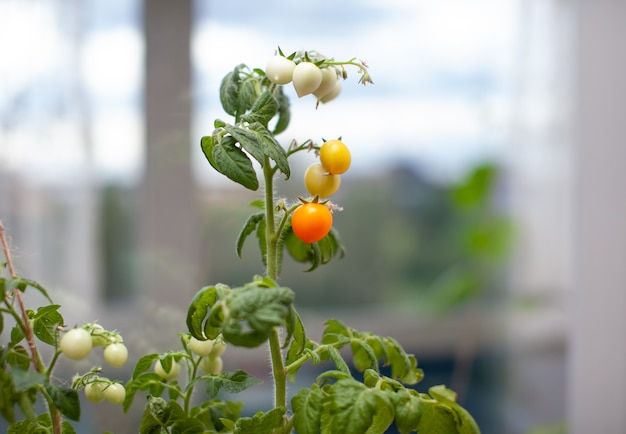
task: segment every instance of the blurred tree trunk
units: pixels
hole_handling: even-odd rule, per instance
[[[192,177],[190,150],[191,108],[191,68],[190,47],[192,16],[192,0],[144,0],[145,64],[145,133],[146,153],[144,178],[140,191],[140,204],[139,223],[141,274],[140,289],[142,295],[176,306],[186,305],[192,294],[199,288],[195,263],[197,256],[196,210],[197,206],[195,186]]]

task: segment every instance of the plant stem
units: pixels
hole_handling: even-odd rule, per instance
[[[34,334],[21,296],[21,290],[15,289],[11,295],[15,297],[21,313],[24,332],[31,352],[31,361],[36,372],[44,373],[45,368],[40,358],[36,347]],[[12,279],[18,278],[14,269],[3,224],[0,221],[0,242],[6,261],[9,273]],[[44,389],[43,393],[48,403],[54,434],[61,434],[61,422],[60,413]]]
[[[267,275],[271,280],[276,280],[278,272],[277,249],[278,243],[275,224],[273,189],[273,170],[270,164],[270,160],[266,155],[263,169],[265,185],[265,202],[266,224],[266,253]],[[274,327],[271,332],[269,339],[270,352],[275,391],[275,407],[285,407],[287,402],[286,391],[286,372],[281,351],[280,339],[278,327]]]

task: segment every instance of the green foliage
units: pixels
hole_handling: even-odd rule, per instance
[[[297,262],[307,264],[310,272],[345,253],[336,228],[318,242],[307,244],[296,237],[291,226],[291,215],[305,199],[288,204],[286,199],[274,200],[274,180],[278,172],[290,179],[289,158],[297,152],[319,148],[310,140],[285,150],[275,138],[290,122],[289,102],[281,85],[274,84],[262,69],[251,69],[242,63],[225,76],[220,87],[220,100],[225,112],[234,118],[231,123],[216,119],[212,134],[201,139],[201,148],[211,167],[247,189],[255,191],[264,183],[263,199],[253,204],[259,209],[245,223],[236,242],[236,254],[241,257],[246,238],[256,235],[266,273],[241,286],[232,288],[222,283],[202,287],[190,301],[186,319],[188,333],[180,334],[181,349],[140,356],[126,385],[100,376],[103,369],[99,365],[73,379],[71,389],[56,383],[52,374],[59,356],[81,358],[81,347],[66,352],[64,344],[75,344],[60,334],[65,326],[60,310],[40,284],[14,276],[1,224],[2,243],[11,277],[0,278],[1,332],[5,326],[5,314],[13,320],[9,343],[0,347],[0,414],[11,423],[10,433],[74,433],[68,420],[77,421],[80,417],[78,390],[85,387],[88,400],[99,401],[105,398],[122,406],[127,413],[140,391],[148,396],[139,428],[140,434],[183,433],[285,434],[289,432],[335,434],[384,433],[394,423],[401,432],[473,434],[480,432],[470,414],[457,404],[455,394],[443,386],[432,387],[427,395],[411,388],[424,377],[415,356],[406,352],[397,340],[353,329],[336,319],[328,320],[319,344],[309,338],[294,304],[295,292],[278,284],[284,250]],[[242,417],[242,402],[220,400],[221,393],[241,393],[261,382],[242,370],[224,371],[221,356],[227,344],[249,348],[269,344],[274,388],[274,406],[251,417]],[[311,51],[289,55],[294,64],[308,62],[304,69],[320,74],[319,68],[330,68],[332,78],[347,78],[346,65],[359,68],[361,84],[373,83],[364,63],[351,59],[343,63]],[[122,345],[122,337],[91,322],[72,334],[89,351],[93,345]],[[301,389],[289,400],[287,396],[287,380],[293,381],[306,363],[332,365],[310,387]],[[490,172],[477,174],[476,188],[459,189],[454,196],[464,210],[472,211],[489,187]],[[466,240],[466,247],[489,257],[492,245],[483,226],[477,226]],[[33,310],[25,309],[20,295],[32,286],[51,303]],[[54,354],[47,367],[42,361],[37,345],[52,346]],[[34,404],[40,395],[50,411],[36,416]],[[354,376],[344,356],[347,351],[360,378]],[[16,409],[26,416],[24,421],[15,422]],[[390,376],[382,375],[380,367],[389,367]],[[330,202],[323,204],[333,211],[339,208]],[[255,164],[261,168],[262,178],[257,176]],[[326,100],[318,95],[317,104]],[[193,406],[194,397],[201,401]]]

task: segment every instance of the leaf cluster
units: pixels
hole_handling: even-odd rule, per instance
[[[0,310],[0,333],[4,332],[5,316],[12,318],[14,324],[9,333],[9,342],[0,346],[0,415],[11,424],[8,432],[30,433],[40,432],[51,427],[51,416],[47,413],[36,415],[35,404],[38,396],[42,397],[51,409],[57,410],[68,419],[76,421],[80,420],[80,402],[76,389],[64,387],[52,381],[51,374],[58,355],[57,344],[59,340],[58,327],[65,323],[59,309],[60,305],[54,304],[45,288],[35,281],[19,277],[11,278],[0,277],[0,302],[3,306]],[[43,295],[51,304],[39,307],[36,311],[25,310],[25,318],[20,315],[20,310],[16,304],[17,292],[23,293],[29,288],[33,288]],[[55,354],[48,367],[44,366],[36,346],[39,342],[55,348]],[[74,433],[73,429],[68,422],[63,421],[62,426],[63,432]],[[17,409],[27,418],[21,421],[16,421]],[[33,341],[29,343],[27,337],[30,331],[33,336]],[[30,345],[35,346],[34,353]]]

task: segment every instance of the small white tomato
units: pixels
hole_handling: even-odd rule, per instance
[[[81,360],[88,356],[91,351],[93,346],[91,334],[86,330],[82,328],[74,328],[65,333],[60,342],[59,347],[64,356],[73,360]]]
[[[112,383],[104,389],[103,393],[106,399],[113,404],[117,405],[121,405],[124,401],[126,396],[126,392],[125,388],[122,384],[116,383]]]
[[[292,60],[280,55],[276,55],[268,60],[265,71],[268,78],[272,83],[282,85],[291,82],[294,69],[296,65]]]
[[[108,345],[104,350],[104,357],[108,364],[114,367],[122,367],[126,362],[128,358],[128,350],[126,346],[122,343],[114,343]]]
[[[172,361],[171,367],[169,371],[165,371],[164,367],[162,365],[160,360],[157,360],[155,365],[154,370],[161,378],[167,381],[173,380],[177,378],[180,372],[180,365],[177,361],[173,360]]]
[[[89,383],[85,386],[84,391],[86,397],[89,401],[94,402],[102,402],[105,398],[104,391],[105,383],[98,381],[93,382]]]
[[[320,98],[321,103],[325,103],[329,102],[337,97],[340,93],[342,89],[342,87],[341,80],[337,80],[334,86],[333,90],[332,90],[324,96]]]
[[[200,362],[200,367],[205,373],[215,375],[221,373],[223,368],[223,359],[219,356],[203,356]]]
[[[209,339],[207,340],[198,340],[192,336],[189,341],[189,347],[194,354],[201,356],[205,356],[210,354],[213,349],[214,345],[214,340]]]
[[[337,71],[332,67],[321,68],[323,76],[322,81],[318,88],[313,92],[312,92],[315,97],[320,100],[334,90],[338,79]]]
[[[313,63],[304,61],[296,65],[293,71],[293,85],[299,98],[312,93],[320,86],[323,76],[321,69]]]

